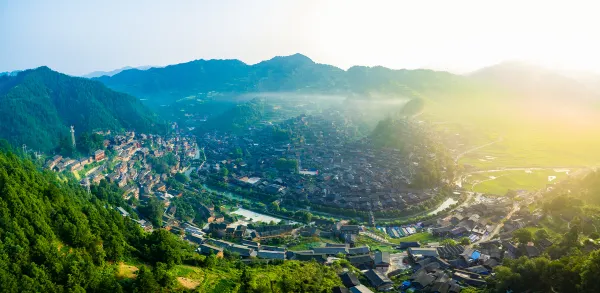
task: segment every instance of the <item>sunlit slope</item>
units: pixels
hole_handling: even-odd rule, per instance
[[[556,75],[545,83],[537,77],[528,87],[522,84],[512,87],[508,84],[488,79],[469,77],[471,82],[466,86],[451,88],[446,92],[424,92],[426,103],[423,118],[436,124],[440,130],[453,131],[465,142],[462,148],[464,150],[498,140],[500,141],[483,148],[465,154],[460,158],[460,162],[485,168],[527,166],[587,166],[600,164],[600,98],[583,87],[578,88],[578,83],[568,80],[562,80]]]

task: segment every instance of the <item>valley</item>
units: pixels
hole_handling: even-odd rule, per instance
[[[423,70],[413,71],[358,67],[345,71],[322,65],[300,54],[272,59],[252,66],[233,61],[199,61],[146,70],[128,69],[113,75],[86,80],[65,76],[44,68],[3,77],[0,88],[9,102],[24,94],[33,101],[53,96],[58,107],[55,132],[33,131],[54,138],[33,140],[22,135],[6,136],[5,148],[55,175],[59,183],[78,183],[71,187],[110,202],[112,211],[135,230],[153,236],[168,230],[186,256],[167,265],[173,288],[214,292],[238,287],[231,280],[254,280],[246,286],[260,288],[263,277],[247,277],[251,273],[278,279],[263,263],[285,270],[300,267],[304,273],[320,270],[328,276],[318,284],[329,288],[340,284],[337,275],[346,270],[363,276],[362,282],[376,291],[378,286],[372,274],[381,273],[390,289],[410,280],[422,286],[420,278],[430,278],[454,288],[483,288],[500,260],[539,256],[544,251],[563,256],[561,236],[570,229],[571,220],[549,216],[558,190],[595,172],[596,119],[548,121],[540,119],[504,90],[488,96],[488,86],[473,78]],[[97,105],[107,103],[115,124],[104,122],[107,114],[87,113],[77,116],[77,107],[60,108],[65,97],[89,87],[99,90]],[[115,266],[122,280],[142,280],[148,256],[130,256]],[[526,231],[545,231],[550,235],[537,237],[530,245],[517,237]],[[24,87],[32,87],[30,80],[41,80],[45,91],[29,95],[18,91]],[[432,262],[451,269],[439,276],[419,268]],[[199,82],[201,76],[182,78],[182,74],[199,69],[210,71],[211,80]],[[112,106],[105,95],[118,97],[127,103]],[[588,212],[583,213],[594,228],[598,220]],[[44,113],[27,122],[42,125]],[[476,253],[486,259],[482,260],[462,257]],[[158,263],[153,264],[154,278],[159,278]],[[58,86],[44,79],[62,78]],[[70,134],[67,125],[72,123],[77,134]],[[585,211],[596,208],[592,203],[581,208]],[[436,254],[434,260],[423,255]],[[511,119],[503,118],[510,111]]]

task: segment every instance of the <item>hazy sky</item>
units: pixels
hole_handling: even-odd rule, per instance
[[[75,1],[54,0],[50,1],[0,0],[0,72],[46,65],[56,70],[74,75],[129,66],[173,64],[198,59],[238,59],[251,64],[279,55],[288,55],[299,52],[320,63],[332,64],[345,69],[353,65],[381,65],[393,68],[430,68],[460,72],[469,71],[505,60],[518,59],[567,68],[600,71],[600,5],[590,1],[520,0],[484,1],[441,0],[345,1],[310,0],[236,1],[131,1],[127,0]]]

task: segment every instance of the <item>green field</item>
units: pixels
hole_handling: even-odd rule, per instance
[[[508,190],[526,190],[531,191],[546,187],[548,184],[552,184],[568,177],[567,172],[556,172],[562,170],[551,170],[510,171],[480,173],[471,175],[467,179],[469,183],[464,186],[468,188],[474,185],[473,191],[478,192],[502,195],[506,194]],[[550,181],[551,176],[556,178]]]

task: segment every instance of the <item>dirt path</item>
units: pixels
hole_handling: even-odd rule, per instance
[[[483,242],[487,241],[492,238],[499,233],[505,222],[511,218],[513,214],[519,210],[520,208],[518,204],[514,204],[512,209],[507,215],[501,223],[499,223],[491,233],[483,237],[479,240],[469,245],[470,246],[476,245]]]
[[[200,285],[200,282],[195,280],[190,279],[183,277],[177,277],[177,279],[182,286],[188,289],[194,289]]]
[[[482,145],[469,149],[457,155],[454,159],[455,163],[456,162],[465,155],[471,152],[487,147],[494,144],[502,141],[504,137],[500,137],[498,140]]]

